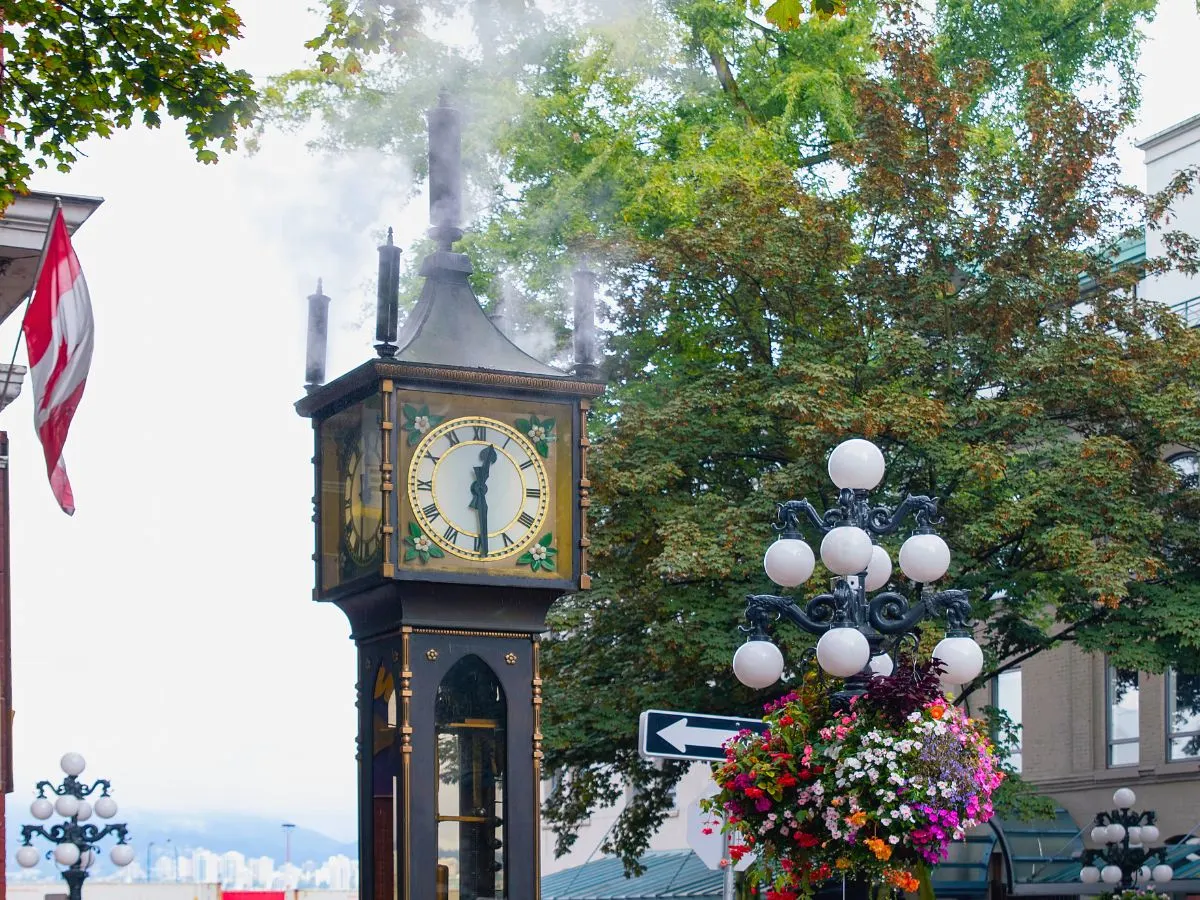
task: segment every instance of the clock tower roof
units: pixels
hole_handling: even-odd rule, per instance
[[[570,378],[568,374],[542,362],[526,353],[510,341],[487,316],[481,307],[467,278],[473,269],[466,255],[439,249],[425,259],[421,271],[426,280],[420,298],[406,319],[397,340],[396,362],[470,368],[554,378]]]

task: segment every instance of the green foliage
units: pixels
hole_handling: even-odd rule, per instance
[[[1119,186],[1113,145],[1136,109],[1135,59],[1150,0],[1032,0],[1019,4],[943,0],[935,5],[854,0],[826,15],[803,4],[711,0],[555,4],[553,17],[532,2],[449,4],[374,3],[342,8],[330,0],[331,22],[311,68],[279,77],[268,90],[269,121],[296,127],[318,117],[326,149],[372,147],[422,158],[422,111],[446,82],[469,117],[463,138],[479,216],[470,245],[479,292],[520,322],[549,321],[565,336],[564,273],[584,254],[605,265],[608,395],[592,415],[592,591],[557,603],[546,648],[546,767],[565,774],[546,811],[564,850],[590,814],[635,792],[602,846],[633,866],[668,809],[679,766],[655,767],[636,755],[636,711],[656,707],[751,715],[763,698],[736,683],[729,670],[745,593],[771,590],[760,568],[776,501],[805,495],[819,507],[835,500],[824,469],[827,449],[850,434],[875,439],[889,460],[879,502],[896,503],[906,492],[939,495],[956,561],[949,580],[969,590],[995,667],[1068,641],[1150,671],[1195,659],[1200,639],[1200,493],[1160,461],[1163,447],[1200,447],[1200,334],[1133,290],[1142,271],[1112,268],[1110,251],[1132,226],[1158,228],[1172,199],[1189,190],[1186,172],[1161,196],[1147,199]],[[1196,241],[1164,232],[1168,256],[1145,269],[1198,271]],[[776,635],[788,660],[798,660],[811,639],[782,627]],[[1037,812],[1028,793],[1012,797],[1010,808]]]
[[[250,76],[242,70],[232,71],[217,59],[241,33],[241,18],[225,0],[83,0],[51,3],[44,0],[0,0],[0,42],[4,63],[0,95],[0,211],[29,188],[28,180],[36,167],[68,171],[79,156],[78,144],[94,136],[105,137],[138,121],[156,128],[165,114],[185,121],[187,140],[202,163],[217,162],[216,148],[233,150],[238,129],[250,125],[256,111],[256,96]]]

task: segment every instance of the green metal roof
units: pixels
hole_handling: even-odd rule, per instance
[[[542,877],[542,900],[655,900],[662,898],[694,898],[698,900],[721,900],[723,872],[709,869],[691,850],[650,851],[639,860],[646,870],[639,876],[626,879],[621,860],[607,857]]]

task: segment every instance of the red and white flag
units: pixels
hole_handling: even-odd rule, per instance
[[[94,326],[89,294],[78,260],[71,245],[61,208],[55,212],[34,296],[26,312],[22,326],[28,350],[35,411],[35,425],[43,447],[51,488],[61,508],[70,516],[75,510],[73,495],[63,460],[63,449],[71,422],[84,390],[93,354]]]

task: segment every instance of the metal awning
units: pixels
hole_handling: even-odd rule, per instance
[[[73,234],[103,202],[103,198],[58,193],[31,192],[25,195],[18,195],[14,201],[0,216],[0,322],[4,321],[19,305],[32,288],[38,263],[45,240],[56,198],[61,200],[68,232]]]

